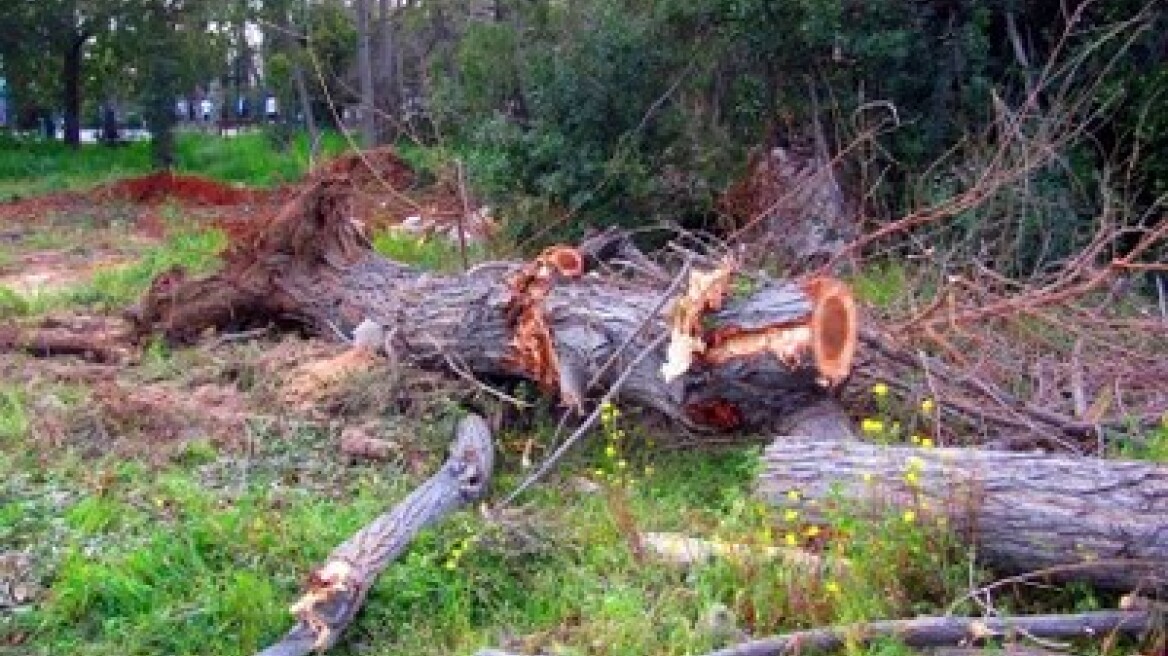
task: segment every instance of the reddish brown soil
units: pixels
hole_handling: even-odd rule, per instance
[[[98,198],[107,198],[141,204],[156,203],[166,200],[173,200],[185,205],[204,206],[225,206],[242,204],[256,200],[256,191],[233,186],[201,176],[186,175],[165,171],[161,171],[149,175],[125,179],[98,188],[92,193]]]
[[[398,157],[392,147],[384,147],[371,150],[343,155],[326,163],[317,169],[314,175],[340,175],[348,178],[356,188],[365,191],[376,191],[376,189],[401,191],[409,189],[416,183],[416,175],[410,167]]]

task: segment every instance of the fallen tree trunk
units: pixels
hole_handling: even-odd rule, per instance
[[[1146,463],[958,448],[918,449],[872,445],[854,441],[824,441],[818,438],[783,437],[766,448],[758,490],[763,499],[781,507],[797,507],[808,521],[821,521],[831,507],[871,513],[913,511],[922,522],[938,516],[977,548],[978,558],[991,568],[1007,574],[1048,570],[1050,580],[1084,580],[1107,590],[1168,592],[1168,467]]]
[[[629,247],[611,232],[578,249],[555,247],[531,263],[499,262],[480,265],[461,275],[431,275],[377,256],[351,216],[350,187],[344,180],[322,177],[271,221],[236,239],[219,273],[193,281],[177,270],[159,277],[137,306],[126,313],[138,336],[159,332],[174,341],[192,341],[209,330],[238,329],[274,321],[296,322],[329,337],[350,336],[359,324],[372,321],[385,329],[387,347],[396,357],[429,368],[462,368],[478,375],[520,376],[533,380],[578,411],[590,391],[609,386],[647,349],[624,383],[621,397],[664,413],[691,427],[723,430],[769,428],[791,412],[819,400],[849,372],[858,334],[854,302],[845,286],[827,278],[798,283],[750,280],[737,276],[730,264],[710,272],[691,271],[670,283],[658,274],[632,279],[588,270],[610,252],[629,260]]]
[[[306,594],[291,608],[298,621],[294,628],[280,641],[261,652],[259,656],[304,656],[310,652],[327,650],[339,640],[341,633],[352,621],[380,572],[406,548],[420,530],[482,496],[487,487],[493,468],[493,445],[491,435],[485,421],[477,415],[469,415],[459,422],[449,458],[441,469],[391,510],[376,519],[334,550],[323,565],[309,575]]]

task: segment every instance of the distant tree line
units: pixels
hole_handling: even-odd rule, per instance
[[[1049,110],[1079,89],[1092,88],[1096,107],[1083,139],[1063,154],[1059,169],[1036,172],[1036,187],[1058,211],[1028,219],[1017,239],[1025,251],[1057,231],[1066,251],[1080,238],[1077,220],[1098,210],[1097,200],[1075,192],[1076,178],[1091,178],[1117,153],[1139,153],[1127,176],[1147,204],[1168,191],[1168,113],[1158,110],[1168,98],[1168,8],[1146,0],[960,0],[189,0],[9,0],[0,17],[0,75],[7,79],[17,111],[27,120],[61,107],[66,142],[77,145],[80,119],[113,102],[135,103],[156,136],[158,162],[165,165],[174,99],[213,78],[227,85],[254,69],[288,114],[314,130],[318,124],[351,126],[365,146],[402,139],[441,140],[462,155],[478,190],[530,220],[515,222],[516,237],[534,237],[558,221],[577,230],[589,225],[671,219],[702,226],[713,220],[716,194],[740,172],[751,149],[825,138],[834,152],[885,122],[897,123],[845,160],[877,165],[879,177],[852,176],[869,213],[894,216],[960,182],[960,173],[933,166],[938,157],[995,130],[1003,109],[1025,105]],[[1065,64],[1056,88],[1033,88],[1053,58]],[[1108,27],[1129,20],[1122,35],[1108,37]],[[262,34],[258,48],[247,36]]]

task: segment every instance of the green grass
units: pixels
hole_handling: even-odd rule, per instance
[[[720,561],[686,573],[664,564],[635,558],[616,507],[625,508],[639,530],[682,530],[695,534],[764,545],[777,518],[749,497],[750,474],[757,468],[757,449],[744,448],[711,453],[653,453],[638,438],[614,457],[600,439],[564,464],[566,474],[617,470],[630,473],[622,479],[599,477],[601,492],[574,490],[565,477],[542,485],[527,498],[523,533],[498,532],[476,513],[464,512],[421,536],[377,583],[355,627],[336,654],[463,654],[500,642],[502,632],[522,636],[539,650],[564,645],[567,653],[624,654],[681,654],[707,650],[716,645],[699,620],[712,605],[723,604],[764,632],[814,622],[871,617],[901,609],[888,603],[888,588],[931,578],[909,575],[926,542],[899,534],[900,524],[848,545],[848,557],[861,562],[871,550],[871,581],[858,582],[846,605],[823,591],[824,581],[777,566]],[[156,471],[122,461],[58,455],[49,468],[31,466],[38,456],[27,449],[5,451],[0,463],[0,518],[21,518],[11,533],[0,530],[0,547],[34,551],[51,593],[32,611],[0,621],[0,628],[28,633],[27,654],[248,654],[278,637],[290,625],[286,607],[297,596],[304,574],[339,542],[406,493],[423,478],[393,467],[341,464],[329,438],[310,428],[284,438],[260,440],[242,477],[241,454],[219,453],[205,442],[196,443],[193,454]],[[492,488],[496,499],[520,478],[513,453],[506,453]],[[10,439],[35,440],[27,420],[11,420]],[[24,398],[15,394],[0,416],[19,417]],[[427,457],[432,469],[442,457],[443,447],[435,441]],[[536,535],[525,544],[514,535]]]
[[[114,148],[98,145],[84,145],[75,151],[58,142],[24,141],[2,138],[0,142],[0,201],[66,190],[81,190],[119,178],[148,173],[151,169],[149,143],[137,142]],[[268,133],[262,131],[230,138],[194,133],[180,133],[176,140],[176,171],[199,174],[225,181],[257,186],[270,186],[296,180],[307,170],[309,145],[305,134],[294,134],[286,147],[278,147],[277,140]],[[340,134],[327,132],[322,139],[321,156],[341,153],[348,145]]]
[[[87,281],[66,289],[23,295],[0,286],[0,308],[18,316],[36,316],[52,310],[69,307],[108,311],[118,311],[134,301],[145,291],[156,276],[176,266],[195,274],[210,271],[219,261],[218,256],[227,243],[226,235],[220,230],[200,230],[175,233],[163,243],[146,250],[137,261],[129,265],[99,270]]]
[[[158,275],[176,266],[181,267],[189,273],[206,272],[219,263],[219,254],[227,244],[227,236],[221,230],[204,230],[178,233],[169,237],[166,242],[145,252],[140,260],[129,266],[98,271],[89,282],[69,291],[67,295],[69,304],[98,308],[113,311],[121,308],[134,301],[148,288],[151,281]]]
[[[412,265],[423,269],[447,272],[461,271],[463,264],[458,245],[450,243],[439,237],[421,237],[401,231],[389,230],[376,233],[371,241],[375,250],[385,257],[400,263]],[[469,244],[467,248],[467,260],[471,265],[484,259],[484,249],[481,245]]]

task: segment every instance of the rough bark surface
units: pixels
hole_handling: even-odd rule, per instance
[[[1085,580],[1103,588],[1127,591],[1168,591],[1168,467],[1148,463],[957,448],[919,449],[879,446],[850,441],[824,441],[819,438],[787,437],[777,440],[764,451],[765,471],[760,475],[759,492],[769,502],[782,506],[796,505],[812,520],[834,504],[877,512],[913,510],[925,522],[931,515],[944,516],[949,524],[978,548],[978,557],[994,569],[1010,574],[1055,568],[1049,578]],[[797,489],[801,501],[793,502],[786,493]]]
[[[946,645],[964,645],[994,639],[1095,639],[1111,635],[1143,637],[1163,628],[1163,619],[1148,611],[1099,611],[1078,614],[977,618],[951,616],[879,621],[868,623],[812,629],[748,641],[707,654],[707,656],[795,656],[800,654],[838,651],[850,646],[862,648],[880,639],[895,638],[911,648],[922,648]],[[497,648],[477,651],[475,656],[520,656]],[[995,649],[992,653],[1016,653],[1007,647],[1004,652]]]
[[[323,651],[333,646],[355,616],[380,572],[406,548],[420,530],[480,497],[486,489],[493,467],[493,446],[490,431],[485,421],[477,415],[469,415],[459,423],[449,458],[441,469],[391,510],[380,516],[334,550],[324,564],[310,575],[306,593],[292,608],[298,619],[297,624],[283,639],[261,652],[259,656],[303,656],[313,651]]]
[[[566,402],[610,385],[639,354],[669,331],[667,303],[669,282],[656,273],[636,279],[587,271],[580,276],[541,272],[539,284],[528,284],[533,263],[499,262],[480,265],[461,275],[436,276],[384,259],[373,252],[351,213],[350,190],[343,180],[323,178],[256,232],[238,238],[218,274],[190,281],[179,271],[161,276],[128,316],[139,335],[159,332],[174,340],[192,341],[209,329],[234,329],[277,320],[301,323],[325,336],[347,336],[365,319],[384,326],[394,356],[431,369],[456,366],[479,375],[519,376],[547,382],[545,372],[534,372],[517,346],[517,296],[531,299],[523,308],[547,326],[559,396]],[[738,338],[762,335],[758,349],[709,363],[697,352],[694,365],[670,383],[660,375],[667,349],[659,346],[639,363],[621,390],[623,398],[658,410],[688,426],[718,429],[768,428],[795,410],[826,397],[821,361],[836,356],[846,373],[856,339],[854,309],[845,288],[828,280],[828,284],[764,281],[741,293],[728,295],[721,307],[701,314],[700,336],[721,335],[726,343],[708,344],[710,352],[724,353]],[[771,356],[789,346],[782,338],[799,334],[817,349],[791,349],[797,357]],[[608,251],[627,252],[608,243],[578,253],[585,267]],[[820,302],[816,295],[822,289],[831,290],[828,302]]]

